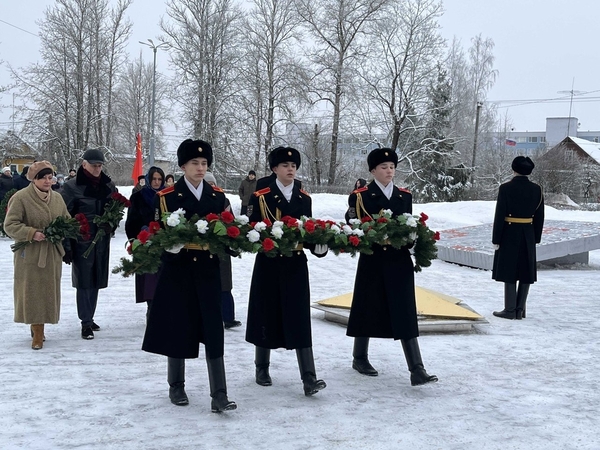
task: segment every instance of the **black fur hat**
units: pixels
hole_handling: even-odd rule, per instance
[[[513,161],[511,167],[513,171],[519,174],[524,175],[530,175],[535,166],[532,160],[528,157],[521,156],[517,156]]]
[[[296,149],[289,147],[276,147],[269,155],[269,160],[270,168],[272,169],[281,163],[286,162],[295,162],[297,170],[301,164],[301,158],[300,153]]]
[[[398,157],[397,153],[393,150],[389,148],[379,148],[371,151],[368,155],[367,159],[369,170],[370,171],[377,167],[380,164],[386,162],[393,162],[396,167],[398,162]]]
[[[192,159],[200,157],[207,159],[207,163],[210,168],[213,160],[213,153],[211,145],[207,142],[200,140],[185,139],[180,145],[177,150],[178,166],[180,167]]]

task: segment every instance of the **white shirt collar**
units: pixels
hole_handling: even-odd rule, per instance
[[[388,200],[391,198],[393,192],[393,188],[394,186],[393,182],[389,182],[387,186],[382,186],[384,185],[377,180],[375,178],[374,181],[381,190]]]
[[[284,186],[277,178],[276,180],[276,184],[277,186],[280,190],[287,201],[290,202],[291,200],[292,195],[294,186],[294,182],[290,183],[288,186]]]
[[[201,197],[203,192],[203,182],[202,180],[196,189],[184,176],[184,180],[186,184],[192,193],[197,199],[199,201]]]

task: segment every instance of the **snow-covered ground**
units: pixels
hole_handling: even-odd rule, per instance
[[[460,298],[490,321],[472,333],[423,335],[419,339],[426,369],[440,378],[437,384],[411,388],[400,342],[373,338],[370,350],[371,363],[379,370],[379,377],[365,377],[351,369],[352,339],[345,336],[345,328],[322,320],[322,312],[313,311],[313,341],[318,376],[326,381],[329,387],[313,397],[304,397],[294,351],[272,351],[272,387],[261,387],[254,383],[253,347],[244,340],[245,327],[225,331],[225,355],[229,396],[238,403],[238,410],[218,415],[211,413],[206,367],[203,358],[187,361],[186,388],[191,405],[180,408],[169,403],[165,358],[140,351],[145,324],[145,305],[135,304],[133,279],[111,274],[109,288],[101,291],[96,320],[103,327],[92,341],[81,340],[69,267],[64,265],[61,323],[46,327],[47,340],[41,351],[32,351],[28,326],[13,323],[13,265],[9,239],[0,239],[0,285],[4,293],[0,305],[0,448],[5,449],[491,449],[600,449],[598,410],[600,403],[600,382],[596,371],[600,368],[600,251],[590,252],[590,265],[539,270],[537,283],[530,290],[527,320],[509,321],[492,317],[493,310],[502,308],[503,286],[491,279],[491,273],[436,261],[416,276],[417,284]],[[309,255],[312,301],[350,292],[353,284],[357,259],[331,254],[320,260]],[[494,202],[463,202],[459,203],[414,205],[414,213],[427,212],[430,227],[440,230],[492,221]],[[245,324],[253,257],[246,255],[233,261],[237,317]],[[313,216],[342,220],[346,205],[344,196],[321,194],[313,196]],[[600,222],[600,212],[560,211],[547,207],[546,218]],[[112,242],[112,267],[125,255],[125,235],[121,226]],[[235,210],[240,210],[237,196],[229,195]],[[130,188],[120,189],[128,196]]]

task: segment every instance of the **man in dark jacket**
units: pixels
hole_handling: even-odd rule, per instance
[[[8,192],[13,189],[14,186],[12,173],[10,167],[4,167],[0,176],[0,202]]]
[[[187,405],[189,401],[184,389],[185,375],[185,358],[198,358],[200,342],[204,343],[209,379],[212,412],[218,413],[236,409],[238,405],[228,399],[227,394],[224,359],[224,336],[221,306],[221,290],[219,258],[211,253],[207,248],[193,244],[172,248],[163,254],[155,293],[149,313],[142,350],[168,356],[168,370],[169,396],[174,405]],[[164,214],[183,210],[188,221],[193,216],[204,217],[211,213],[219,214],[226,210],[226,198],[222,190],[207,183],[204,177],[213,160],[212,146],[204,141],[187,139],[181,143],[177,151],[178,164],[184,173],[176,184],[159,192],[155,201],[155,220],[162,220]]]
[[[244,215],[248,214],[248,211],[247,211],[251,196],[256,190],[256,186],[257,182],[256,178],[256,174],[254,170],[250,170],[247,176],[241,183],[238,190],[241,201],[241,214]]]
[[[82,327],[81,335],[83,339],[94,339],[94,332],[101,329],[93,320],[97,304],[99,290],[108,287],[110,242],[111,236],[114,231],[108,224],[101,225],[104,229],[105,235],[98,240],[87,259],[83,255],[92,244],[92,240],[98,230],[98,225],[93,223],[94,217],[103,215],[105,206],[110,200],[111,193],[118,191],[114,184],[108,176],[102,172],[105,157],[100,149],[87,149],[83,156],[83,161],[75,178],[65,182],[60,192],[72,217],[81,212],[86,216],[90,226],[90,239],[84,240],[80,238],[70,241],[70,249],[66,251],[64,262],[68,264],[72,263],[72,286],[77,289],[77,308]]]
[[[525,305],[530,285],[537,281],[536,260],[536,243],[540,243],[544,220],[544,203],[542,190],[540,186],[532,182],[528,178],[535,165],[529,157],[517,156],[512,163],[514,174],[512,180],[500,186],[497,201],[493,226],[492,242],[495,250],[492,276],[494,280],[504,282],[504,310],[492,312],[497,317],[508,319],[521,319],[525,317]],[[517,291],[517,280],[519,283]]]
[[[20,175],[14,175],[13,178],[14,188],[18,190],[20,190],[26,187],[30,184],[30,182],[27,178],[27,174],[29,169],[29,166],[25,166],[22,171]]]

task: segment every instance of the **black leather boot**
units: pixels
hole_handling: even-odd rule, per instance
[[[270,357],[270,349],[262,347],[256,346],[255,349],[255,358],[256,372],[255,377],[256,383],[262,386],[272,386],[272,380],[269,373]]]
[[[368,359],[368,355],[369,337],[354,337],[353,357],[352,368],[362,374],[369,376],[377,376],[378,374],[377,370],[371,365]]]
[[[518,290],[517,292],[516,309],[515,311],[516,319],[519,320],[526,317],[526,302],[530,286],[530,284],[519,282]]]
[[[430,375],[425,371],[421,356],[417,338],[413,338],[408,340],[401,340],[405,356],[411,376],[410,378],[412,386],[422,385],[430,382],[434,382],[438,381],[438,377],[434,375]]]
[[[297,356],[301,378],[303,382],[304,392],[306,396],[311,396],[315,394],[326,387],[326,384],[323,380],[317,379],[312,347],[306,347],[308,348],[296,349]]]
[[[504,283],[504,301],[505,305],[503,311],[494,311],[493,315],[500,318],[510,319],[512,320],[516,318],[517,295],[516,288],[516,283]]]
[[[227,394],[225,371],[224,361],[222,357],[212,359],[211,360],[207,354],[206,358],[208,370],[211,400],[211,412],[218,413],[225,411],[235,410],[237,407],[236,403],[228,399]]]
[[[181,406],[188,405],[189,401],[184,389],[185,377],[185,359],[173,358],[168,357],[168,371],[169,395],[171,402],[176,405]]]

